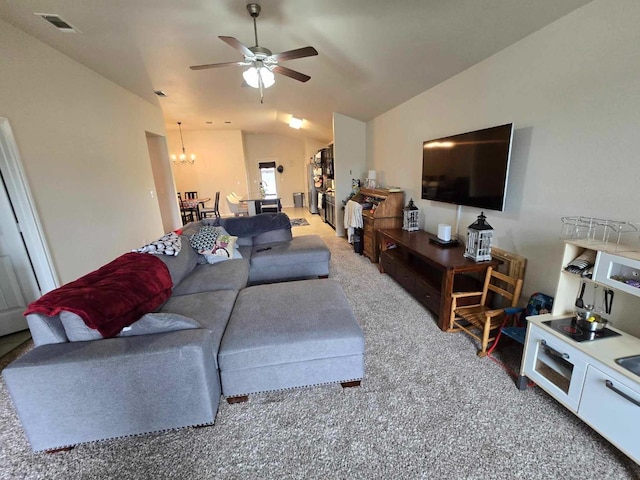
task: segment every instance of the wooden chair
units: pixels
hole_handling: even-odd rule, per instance
[[[202,218],[201,211],[205,206],[204,202],[198,202],[198,204],[190,207],[186,207],[186,210],[191,212],[196,220],[200,220]],[[198,199],[198,191],[192,191],[188,192],[184,191],[185,199],[190,200]]]
[[[516,307],[520,297],[523,282],[522,278],[515,278],[499,272],[488,266],[482,291],[474,292],[461,292],[452,294],[452,306],[450,320],[450,331],[463,331],[481,342],[481,348],[478,352],[478,356],[483,357],[487,355],[487,349],[489,342],[495,339],[500,327],[504,325],[505,318],[507,314],[506,309]],[[459,306],[458,301],[462,299],[468,299],[472,297],[479,297],[479,302],[474,304]]]
[[[207,218],[208,214],[212,214],[214,218],[220,218],[219,206],[220,194],[220,190],[215,193],[214,207],[212,208],[201,208],[200,213],[202,218]]]
[[[183,225],[187,224],[186,223],[195,221],[194,209],[190,208],[184,206],[182,197],[178,191],[177,196]]]

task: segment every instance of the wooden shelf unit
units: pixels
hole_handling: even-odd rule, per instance
[[[352,200],[361,203],[371,203],[375,208],[363,210],[362,214],[363,218],[363,254],[369,258],[373,263],[377,263],[380,251],[379,241],[377,232],[382,229],[386,229],[401,228],[403,219],[402,212],[404,205],[404,192],[391,192],[386,189],[361,188],[359,192]]]
[[[387,273],[426,307],[438,315],[438,325],[442,331],[448,331],[453,292],[472,291],[480,291],[487,266],[498,266],[502,261],[495,259],[483,262],[475,262],[463,256],[464,245],[444,248],[433,244],[428,241],[436,236],[421,230],[410,232],[400,229],[384,229],[379,232],[381,246],[380,263],[379,268],[381,273]]]

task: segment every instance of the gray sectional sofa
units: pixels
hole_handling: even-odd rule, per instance
[[[35,347],[3,370],[3,376],[26,434],[34,451],[53,450],[82,443],[184,427],[214,424],[220,396],[245,398],[250,393],[336,382],[355,385],[364,375],[364,338],[341,288],[330,279],[308,279],[328,276],[330,253],[320,236],[293,237],[287,215],[279,213],[246,218],[223,219],[223,225],[231,235],[237,236],[242,257],[213,264],[203,264],[202,258],[189,244],[189,238],[211,220],[188,224],[181,233],[183,248],[177,256],[156,255],[167,265],[173,286],[168,301],[112,338],[83,337],[84,323],[79,327],[64,319],[65,312],[52,316],[32,312],[27,317]],[[151,320],[151,331],[138,326],[147,317]],[[330,316],[329,322],[317,312]],[[287,280],[287,285],[274,283]]]

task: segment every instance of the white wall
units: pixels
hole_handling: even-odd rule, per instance
[[[162,220],[163,228],[163,232],[169,232],[178,228],[182,225],[181,215],[178,204],[176,200],[174,178],[169,160],[166,137],[147,133],[147,142],[156,191],[155,194],[157,199]]]
[[[221,191],[219,209],[222,215],[230,214],[225,197],[233,191],[242,196],[247,193],[247,175],[243,147],[242,132],[238,130],[221,131],[203,130],[185,130],[183,123],[183,138],[187,155],[196,154],[196,162],[192,165],[172,165],[173,174],[177,191],[184,195],[184,191],[196,191],[201,198],[211,198],[210,202],[205,205],[212,208],[214,203],[215,191]],[[167,138],[170,154],[181,154],[180,132],[176,130],[168,132]]]
[[[65,284],[126,252],[160,236],[163,230],[157,199],[149,194],[155,190],[145,132],[165,135],[162,113],[160,109],[125,90],[5,22],[0,20],[0,69],[2,80],[0,91],[0,115],[9,119],[59,279]]]
[[[346,200],[352,191],[352,179],[363,179],[366,174],[366,124],[360,121],[338,113],[333,113],[334,148],[334,174],[335,180],[334,185],[336,201],[336,236],[345,236],[344,221],[344,212],[342,208],[342,202]]]
[[[561,260],[562,242],[559,238],[562,216],[579,215],[639,222],[640,216],[636,200],[639,187],[638,136],[640,129],[640,2],[633,0],[608,1],[598,0],[583,7],[453,78],[368,122],[368,167],[382,173],[387,184],[397,184],[405,188],[407,197],[420,198],[421,148],[424,140],[514,121],[515,131],[506,212],[486,211],[488,222],[495,227],[496,246],[528,257],[524,297],[537,290],[554,295]],[[419,201],[424,230],[436,232],[438,223],[455,224],[455,207],[434,202]],[[466,228],[480,212],[464,206],[460,233],[466,236]]]

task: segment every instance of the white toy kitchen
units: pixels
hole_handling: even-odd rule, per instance
[[[637,463],[640,463],[640,336],[640,250],[625,247],[618,242],[599,242],[594,238],[566,240],[560,277],[551,314],[528,317],[528,325],[518,387],[525,390],[528,378],[553,397]],[[568,268],[577,258],[594,258],[593,263],[583,270]],[[577,313],[585,311],[593,323],[594,317],[600,322],[597,329],[595,324],[587,324]]]

